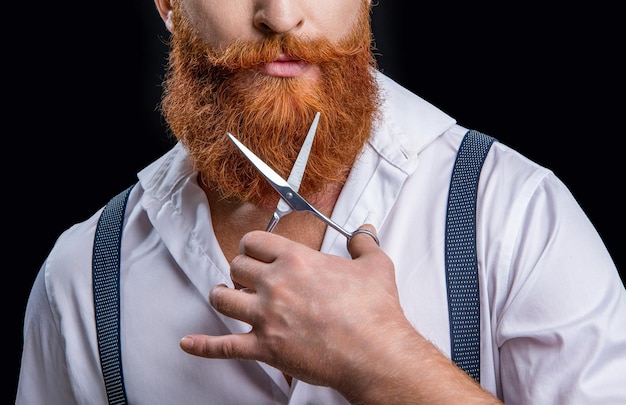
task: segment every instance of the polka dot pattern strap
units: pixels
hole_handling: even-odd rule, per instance
[[[96,325],[100,359],[109,404],[121,405],[127,404],[127,400],[123,377],[121,357],[120,322],[120,261],[121,241],[126,203],[130,192],[133,186],[131,186],[111,199],[102,211],[95,233],[92,263],[93,271],[93,288]]]
[[[445,259],[448,296],[452,360],[471,377],[480,383],[480,310],[478,268],[476,248],[476,206],[478,183],[484,160],[495,139],[479,132],[470,130],[465,135],[460,145],[451,178],[446,222]]]

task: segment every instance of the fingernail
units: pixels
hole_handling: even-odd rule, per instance
[[[193,347],[194,343],[193,339],[188,336],[184,336],[180,341],[179,344],[182,349],[186,351],[191,350]]]

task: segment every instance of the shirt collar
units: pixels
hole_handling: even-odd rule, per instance
[[[417,158],[419,153],[436,138],[457,122],[456,120],[380,72],[376,73],[383,100],[381,108],[380,120],[376,124],[369,142],[373,149],[393,165],[408,173],[413,172],[417,165]]]

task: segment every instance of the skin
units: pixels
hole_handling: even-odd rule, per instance
[[[281,220],[279,233],[257,231],[265,226],[267,217],[254,221],[250,218],[260,218],[255,211],[268,211],[249,204],[221,200],[212,190],[206,189],[217,237],[231,266],[231,278],[242,290],[216,285],[209,294],[210,303],[219,312],[252,325],[252,331],[246,334],[217,336],[189,335],[180,340],[180,347],[189,354],[209,358],[246,359],[263,361],[302,381],[334,388],[354,403],[383,404],[393,398],[395,404],[499,403],[416,331],[405,317],[398,298],[393,263],[369,235],[359,234],[349,244],[350,260],[318,252],[324,230],[319,220],[293,213]],[[183,0],[183,8],[203,39],[211,46],[222,47],[239,38],[254,40],[269,35],[290,33],[312,37],[324,36],[334,42],[344,38],[357,17],[361,0]],[[319,67],[279,55],[275,61],[261,68],[261,73],[277,77],[300,77],[316,81]],[[154,0],[168,30],[172,31],[171,5],[168,0]],[[334,188],[320,208],[330,214],[339,190]],[[365,229],[376,232],[370,225],[363,225]]]

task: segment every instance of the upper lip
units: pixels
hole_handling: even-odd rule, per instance
[[[275,62],[282,62],[295,61],[296,59],[286,54],[281,54],[276,58]]]

